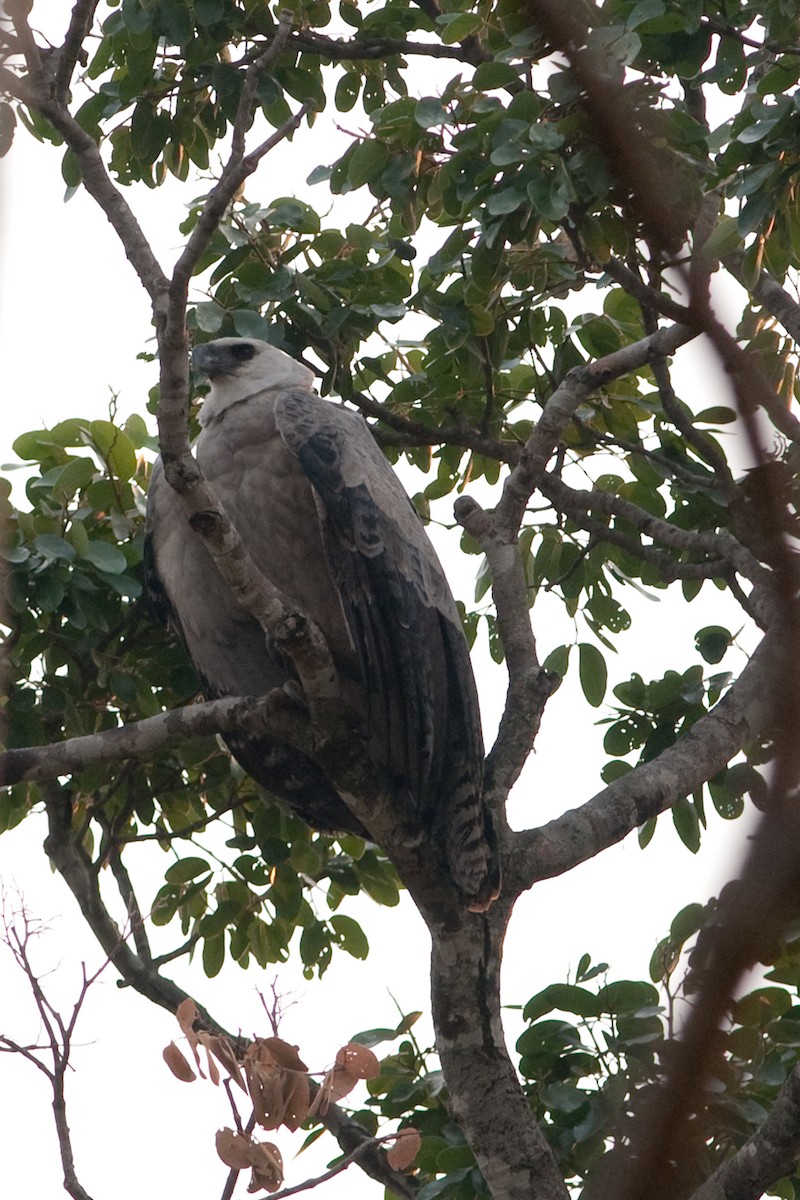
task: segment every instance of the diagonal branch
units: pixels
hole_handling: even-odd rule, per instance
[[[393,412],[384,404],[378,402],[360,391],[347,397],[365,417],[372,417],[400,435],[398,441],[391,444],[437,446],[444,444],[459,446],[512,465],[519,459],[520,447],[518,442],[497,440],[483,435],[465,423],[452,426],[435,426],[412,420]],[[376,441],[390,441],[378,435]],[[372,427],[373,436],[378,432]]]
[[[265,70],[285,47],[291,30],[292,13],[287,10],[282,17],[277,31],[270,45],[247,69],[236,114],[232,126],[232,142],[230,154],[218,181],[207,197],[197,222],[174,268],[172,286],[176,295],[187,288],[190,276],[229,205],[243,182],[254,171],[267,153],[293,133],[311,107],[310,102],[303,103],[300,110],[250,153],[245,155],[245,135],[252,125],[257,101],[258,84]]]
[[[719,573],[721,564],[725,564],[754,583],[766,584],[770,575],[752,554],[734,537],[724,530],[698,532],[684,529],[649,513],[631,501],[610,492],[574,489],[553,474],[545,473],[539,481],[538,490],[551,501],[558,510],[567,513],[580,523],[584,513],[596,512],[619,517],[639,533],[647,536],[673,550],[701,554],[715,561]],[[647,547],[641,546],[632,549],[633,553],[646,557]],[[626,542],[626,548],[631,549],[630,542]]]
[[[698,720],[686,734],[652,761],[640,764],[576,809],[572,809],[545,825],[516,835],[504,885],[510,894],[518,894],[540,880],[561,875],[618,842],[644,822],[671,807],[679,797],[689,795],[720,771],[743,747],[763,736],[775,716],[774,680],[785,655],[782,629],[777,629],[766,635],[735,684],[708,714]]]
[[[723,256],[722,264],[738,283],[750,293],[754,299],[782,324],[784,328],[795,341],[800,345],[800,306],[765,269],[761,271],[755,284],[748,287],[745,281],[744,270],[745,255],[742,251]]]
[[[800,1157],[800,1065],[794,1065],[764,1122],[734,1155],[719,1166],[697,1191],[691,1196],[691,1200],[759,1200],[769,1188],[794,1170]]]
[[[578,408],[591,393],[611,381],[672,354],[676,349],[697,335],[686,325],[672,325],[596,361],[570,370],[548,400],[541,416],[524,447],[519,461],[505,482],[502,497],[494,516],[499,535],[509,540],[516,536],[527,504],[563,434]]]
[[[316,54],[333,62],[381,60],[397,55],[420,56],[435,59],[449,59],[468,62],[476,65],[486,60],[481,52],[476,53],[474,46],[468,46],[466,42],[453,45],[438,43],[415,42],[405,39],[375,37],[346,40],[329,37],[312,30],[294,30],[289,43],[304,53]]]

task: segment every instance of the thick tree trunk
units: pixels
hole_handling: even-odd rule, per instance
[[[466,1135],[494,1200],[568,1200],[568,1191],[547,1144],[532,1115],[507,1052],[501,1023],[499,985],[502,945],[509,912],[500,900],[486,915],[466,913],[457,928],[432,928],[432,1006],[437,1045],[453,1113]]]

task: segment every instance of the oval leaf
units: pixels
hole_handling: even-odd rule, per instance
[[[582,689],[588,703],[594,707],[598,707],[604,699],[607,683],[607,670],[604,657],[594,644],[586,643],[580,643],[578,647],[579,651],[579,675]]]

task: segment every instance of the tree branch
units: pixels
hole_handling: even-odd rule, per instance
[[[401,441],[393,444],[431,446],[445,444],[463,447],[501,462],[512,464],[518,460],[521,449],[519,442],[498,440],[487,437],[466,425],[446,426],[432,426],[403,417],[390,411],[386,405],[377,402],[364,393],[356,392],[348,398],[363,415],[375,418],[381,423],[401,435]]]
[[[755,284],[748,288],[744,276],[744,252],[738,251],[725,256],[721,261],[724,267],[749,294],[781,323],[789,335],[800,345],[800,306],[767,271],[762,269]]]
[[[499,979],[503,937],[513,901],[507,898],[506,890],[486,914],[465,916],[459,926],[444,933],[433,926],[431,969],[432,1005],[437,1044],[454,1115],[464,1131],[493,1197],[568,1200],[569,1194],[549,1144],[535,1122],[529,1101],[520,1089],[518,1077],[508,1055],[500,1014]]]
[[[91,26],[99,0],[77,0],[73,8],[68,29],[64,41],[57,54],[57,63],[54,84],[55,98],[58,103],[66,105],[69,89],[73,74],[83,51],[83,43]]]
[[[73,893],[83,916],[110,961],[126,983],[147,999],[173,1013],[190,995],[159,972],[155,963],[146,963],[131,950],[107,909],[100,893],[98,872],[71,830],[71,806],[69,797],[56,784],[45,784],[43,788],[49,828],[44,850]],[[363,1142],[372,1140],[365,1130],[332,1103],[320,1120],[348,1154]],[[406,1176],[391,1169],[382,1156],[370,1147],[359,1162],[361,1169],[406,1200],[412,1200],[414,1192],[406,1185]],[[204,1029],[237,1042],[237,1037],[229,1032],[195,1001],[197,1012]]]
[[[188,285],[189,278],[226,210],[242,183],[257,167],[263,157],[296,129],[311,106],[308,102],[268,138],[249,154],[245,155],[245,134],[252,124],[256,105],[258,84],[264,71],[286,45],[291,29],[292,13],[287,10],[281,17],[277,32],[267,49],[248,67],[232,127],[232,141],[231,152],[216,184],[207,197],[195,226],[174,268],[172,282],[175,295],[184,292]]]
[[[316,54],[334,62],[380,60],[396,55],[422,56],[435,59],[450,59],[477,64],[484,59],[475,56],[474,50],[462,44],[446,45],[439,43],[422,43],[401,39],[376,37],[367,39],[354,38],[350,40],[337,39],[309,30],[297,30],[292,33],[289,44],[304,53]]]
[[[480,543],[486,555],[492,579],[492,592],[496,609],[499,635],[504,649],[509,681],[505,705],[495,743],[486,760],[485,797],[497,816],[501,829],[505,820],[504,804],[533,747],[546,703],[558,684],[558,679],[541,670],[529,614],[528,591],[517,541],[505,542],[499,536],[494,521],[470,496],[462,496],[455,503],[456,520]]]
[[[800,1157],[800,1065],[794,1065],[764,1122],[735,1154],[721,1165],[692,1196],[690,1200],[759,1200],[769,1187],[794,1170]]]
[[[646,821],[671,807],[679,797],[689,795],[721,770],[746,745],[757,740],[769,729],[775,713],[776,700],[773,683],[785,655],[782,629],[775,629],[766,635],[735,684],[708,714],[698,720],[684,736],[653,760],[642,763],[595,795],[592,799],[539,828],[516,834],[504,880],[504,894],[518,894],[540,880],[561,875],[616,843]]]
[[[762,585],[767,583],[769,574],[752,554],[734,537],[725,530],[695,532],[680,527],[646,512],[633,502],[609,492],[571,488],[558,477],[546,472],[539,480],[538,489],[560,511],[581,522],[583,513],[598,512],[618,517],[631,525],[633,529],[674,550],[704,555],[715,561],[718,574],[723,563],[753,582]],[[650,548],[633,544],[627,538],[625,548],[645,559]],[[591,531],[602,536],[601,530],[594,526]],[[658,561],[664,563],[663,555]]]
[[[600,264],[603,272],[612,278],[643,307],[646,307],[675,322],[685,325],[688,321],[689,311],[687,307],[674,300],[666,293],[645,283],[637,273],[616,259],[612,258]]]
[[[90,766],[133,759],[138,760],[147,759],[161,751],[194,738],[241,728],[257,728],[265,717],[268,704],[266,697],[254,698],[227,697],[222,699],[176,709],[117,728],[38,747],[14,749],[0,755],[0,786],[9,786],[19,782],[50,779],[75,774]]]
[[[40,1048],[40,1053],[48,1053],[52,1058],[52,1071],[29,1049],[20,1046],[4,1036],[0,1040],[11,1050],[21,1054],[41,1070],[50,1081],[52,1092],[52,1105],[62,1166],[64,1190],[75,1200],[92,1200],[77,1177],[70,1130],[67,1120],[65,1092],[65,1076],[69,1068],[73,1034],[90,986],[107,966],[107,960],[90,979],[83,973],[82,986],[69,1020],[65,1021],[47,998],[30,960],[28,946],[31,936],[41,929],[32,930],[27,912],[21,912],[22,933],[15,923],[9,924],[4,914],[4,933],[3,940],[12,952],[32,991],[38,1012],[47,1034],[49,1046]]]
[[[694,331],[684,325],[673,325],[594,362],[570,370],[548,400],[541,416],[525,445],[519,460],[504,484],[502,497],[495,514],[495,522],[499,535],[507,540],[513,539],[518,531],[525,508],[566,428],[580,404],[594,391],[612,380],[665,357],[696,336]]]
[[[327,1171],[315,1177],[304,1180],[302,1183],[285,1188],[271,1194],[274,1200],[283,1200],[287,1197],[311,1190],[337,1176],[354,1163],[359,1162],[366,1155],[377,1150],[387,1141],[396,1138],[395,1133],[379,1137],[371,1138],[357,1146],[342,1159]],[[391,1185],[391,1191],[400,1196],[411,1198],[416,1196],[418,1189],[413,1178],[404,1177],[408,1186],[401,1192],[395,1185]],[[399,1171],[396,1176],[402,1177]]]

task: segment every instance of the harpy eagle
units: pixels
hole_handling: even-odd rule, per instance
[[[321,399],[312,391],[313,371],[268,343],[252,339],[224,338],[195,347],[192,364],[212,382],[200,414],[201,432],[195,445],[198,464],[263,575],[319,626],[327,639],[347,703],[360,719],[370,753],[389,773],[403,800],[440,849],[443,864],[466,903],[480,911],[498,892],[499,876],[492,822],[482,800],[483,745],[475,684],[459,616],[440,563],[408,496],[359,415]],[[159,459],[154,469],[148,497],[146,557],[149,591],[160,615],[178,631],[198,672],[205,696],[261,695],[292,680],[293,668],[273,647],[258,622],[242,608],[217,571],[200,537],[190,528],[182,501],[166,481]],[[324,832],[350,832],[370,837],[316,764],[292,746],[267,737],[232,732],[224,738],[243,769],[312,826]]]

